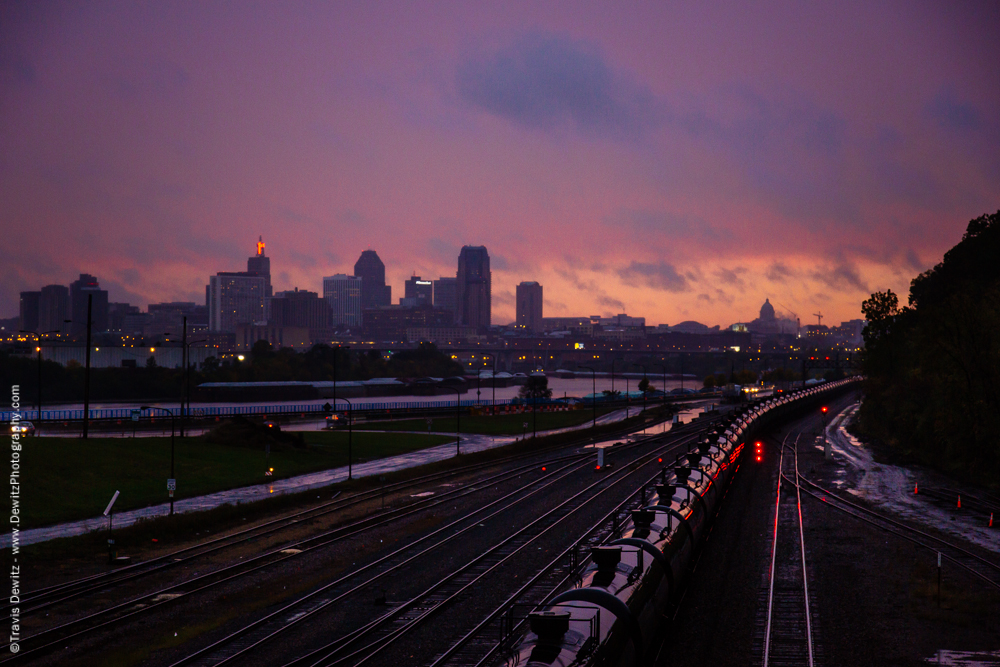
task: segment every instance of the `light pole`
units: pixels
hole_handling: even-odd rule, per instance
[[[592,372],[593,392],[592,396],[593,416],[593,427],[596,431],[596,372],[593,368],[584,366],[578,366],[578,368],[586,370],[590,370]]]
[[[91,337],[92,319],[92,294],[88,294],[87,311],[87,327],[85,361],[86,363],[85,372],[83,429],[82,438],[88,440],[89,422],[90,384]]]
[[[337,399],[335,396],[334,401],[334,409],[336,409],[336,400],[342,400],[348,403],[349,407],[348,423],[349,429],[348,454],[349,462],[348,469],[349,467],[348,481],[352,480],[352,435],[353,413],[353,405],[347,398],[341,398]]]
[[[334,349],[333,370],[334,370],[333,385],[333,394],[334,406],[336,405],[337,395],[336,397],[337,381],[337,358],[339,355],[339,350],[343,348],[348,349],[350,348],[347,346],[336,345],[333,349]]]
[[[666,398],[667,394],[666,389],[666,366],[663,364],[652,364],[661,368],[662,372],[663,397],[662,401],[665,406],[666,403]]]
[[[168,481],[168,490],[170,498],[170,515],[174,515],[174,493],[176,489],[175,466],[175,447],[174,434],[175,416],[172,411],[167,409],[153,406],[141,406],[139,410],[159,410],[168,414],[171,419],[171,453],[170,478]],[[170,488],[172,486],[175,488]]]
[[[191,346],[197,343],[205,342],[209,339],[201,339],[188,342],[186,335],[187,331],[186,316],[184,316],[182,327],[182,361],[184,372],[182,381],[184,385],[182,393],[179,433],[179,437],[184,438],[184,432],[185,416],[189,416],[190,412],[190,368],[189,351]],[[168,332],[163,335],[173,335]]]
[[[495,395],[496,383],[496,357],[494,353],[480,353],[484,356],[490,356],[492,363],[492,413],[495,417],[496,411]]]
[[[35,335],[36,339],[36,348],[38,363],[37,374],[38,372],[37,406],[36,429],[36,435],[39,431],[42,420],[42,358],[40,342],[41,336],[53,333],[59,333],[60,330],[55,330],[39,333],[24,330],[20,330],[21,333],[30,333]]]
[[[615,398],[614,387],[615,374],[614,371],[615,367],[615,363],[618,359],[613,358],[611,364],[611,396],[613,400]]]
[[[443,388],[452,390],[456,392],[456,456],[460,456],[460,399],[461,393],[459,389],[455,387],[445,387]]]

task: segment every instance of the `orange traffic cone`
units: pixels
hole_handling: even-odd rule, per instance
[[[961,509],[961,498],[959,493],[957,503],[957,509]]]
[[[914,494],[918,494],[918,485],[919,484],[915,483],[914,492]]]

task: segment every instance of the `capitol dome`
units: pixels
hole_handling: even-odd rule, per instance
[[[769,299],[766,299],[760,310],[759,318],[762,320],[776,320],[775,311],[773,307],[769,302]]]

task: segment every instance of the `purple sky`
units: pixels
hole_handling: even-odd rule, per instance
[[[809,323],[821,309],[828,324],[860,316],[860,302],[873,290],[907,291],[910,278],[938,262],[973,217],[1000,209],[1000,6],[996,2],[678,3],[622,3],[237,2],[7,2],[0,6],[0,317],[17,314],[18,292],[92,272],[117,302],[202,301],[209,274],[243,269],[260,233],[267,244],[275,289],[321,289],[321,276],[348,272],[366,247],[379,251],[396,298],[411,272],[429,278],[454,274],[462,244],[486,245],[492,258],[494,323],[512,321],[514,286],[524,279],[543,283],[546,315],[643,314],[650,324],[696,319],[713,325],[753,319],[765,297]]]

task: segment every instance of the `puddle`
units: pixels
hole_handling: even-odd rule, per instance
[[[935,656],[925,659],[924,661],[931,664],[944,665],[955,667],[995,667],[1000,666],[1000,651],[978,652],[943,650],[939,650]]]

